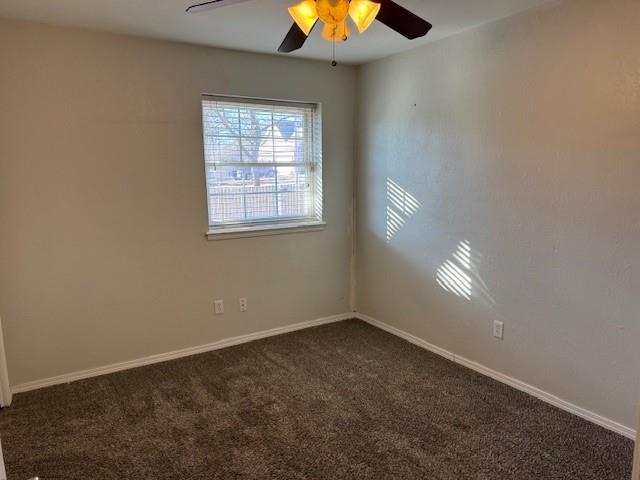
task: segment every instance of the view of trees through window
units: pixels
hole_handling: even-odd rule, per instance
[[[313,216],[314,173],[313,154],[313,106],[267,105],[212,100],[205,97],[203,101],[203,116],[206,170],[210,222],[212,226],[224,224],[280,220]]]

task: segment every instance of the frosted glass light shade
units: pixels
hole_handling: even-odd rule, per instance
[[[290,14],[298,26],[307,36],[310,34],[311,30],[318,19],[316,4],[315,0],[304,0],[296,5],[288,8]]]
[[[376,18],[381,8],[381,4],[368,0],[351,0],[349,8],[349,15],[357,27],[359,32],[362,33],[367,30]]]

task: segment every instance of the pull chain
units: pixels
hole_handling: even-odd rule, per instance
[[[337,66],[336,57],[335,32],[332,41],[332,60],[331,64],[334,68],[335,67]]]

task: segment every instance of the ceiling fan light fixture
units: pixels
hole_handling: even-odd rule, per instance
[[[303,1],[294,6],[287,8],[291,16],[300,29],[308,36],[312,29],[318,19],[318,15],[315,0],[303,0]]]
[[[323,38],[331,42],[338,42],[346,40],[350,33],[346,18],[350,16],[357,27],[360,33],[366,31],[375,19],[410,40],[425,36],[432,29],[432,24],[403,7],[393,0],[295,0],[299,3],[287,9],[295,22],[290,28],[277,51],[281,53],[290,53],[302,48],[319,19],[325,24],[322,34]],[[187,13],[194,13],[243,2],[249,0],[199,0],[200,2],[187,8]]]
[[[349,13],[349,0],[316,0],[316,8],[318,16],[325,24],[336,25],[344,22]]]
[[[322,37],[326,40],[330,42],[341,42],[346,41],[351,34],[351,32],[345,20],[341,22],[334,24],[325,24],[322,33]]]
[[[368,0],[351,0],[349,7],[349,15],[357,27],[359,32],[363,33],[369,28],[376,18],[381,8],[381,4]]]

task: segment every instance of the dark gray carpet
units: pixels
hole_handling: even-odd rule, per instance
[[[443,359],[359,321],[346,321],[175,361],[17,395],[13,406],[0,412],[0,426],[9,480],[25,480],[37,474],[44,480],[204,479],[428,479],[432,480],[497,479],[628,480],[631,474],[632,442],[485,377]]]

